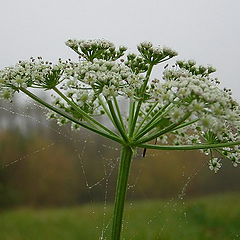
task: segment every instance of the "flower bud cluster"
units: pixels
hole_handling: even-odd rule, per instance
[[[94,58],[101,59],[107,60],[114,61],[118,59],[122,56],[123,56],[125,52],[128,49],[124,46],[120,46],[118,50],[116,48],[113,43],[110,42],[106,40],[99,40],[101,39],[95,40],[79,40],[69,39],[66,43],[66,45],[72,49],[77,53],[79,54],[79,56],[89,61],[93,61]]]
[[[124,63],[129,67],[130,67],[133,72],[137,74],[139,73],[143,73],[147,71],[148,67],[148,64],[146,60],[142,57],[132,53],[133,54],[128,54],[127,57],[127,61]]]
[[[144,59],[150,64],[157,64],[161,62],[165,61],[173,57],[178,55],[177,52],[167,47],[162,47],[164,48],[158,47],[154,47],[152,43],[150,42],[143,42],[138,45],[138,50]]]
[[[176,62],[177,66],[181,69],[182,69],[186,70],[194,75],[208,76],[212,73],[216,72],[216,69],[214,67],[210,66],[205,67],[201,65],[200,66],[196,66],[196,62],[194,60],[184,61],[180,61],[180,60]]]

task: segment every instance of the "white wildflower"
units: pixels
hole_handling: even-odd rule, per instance
[[[209,169],[215,172],[216,174],[220,168],[221,168],[222,164],[220,159],[216,158],[212,158],[209,162]]]

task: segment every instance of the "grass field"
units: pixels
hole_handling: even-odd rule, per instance
[[[122,239],[129,240],[153,240],[157,239],[162,240],[236,240],[240,239],[240,194],[222,194],[184,201],[148,201],[134,202],[133,204],[127,203]],[[112,210],[109,204],[105,212],[102,204],[92,204],[77,207],[56,209],[28,209],[24,208],[15,210],[0,212],[0,240],[96,240],[100,238],[104,229],[104,239],[109,239],[111,214]]]

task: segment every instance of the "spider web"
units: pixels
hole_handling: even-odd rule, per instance
[[[58,135],[63,139],[71,144],[75,143],[80,144],[81,148],[75,148],[74,153],[77,157],[79,161],[85,187],[87,191],[90,205],[89,213],[96,228],[99,232],[98,237],[99,240],[105,240],[111,224],[112,214],[108,214],[109,209],[112,209],[112,199],[109,199],[109,194],[111,189],[109,189],[109,183],[116,178],[116,173],[119,160],[118,156],[120,151],[119,147],[105,143],[101,143],[100,147],[97,151],[100,162],[102,165],[102,172],[97,180],[93,180],[89,175],[89,171],[87,167],[86,147],[90,145],[93,149],[96,143],[91,134],[85,134],[83,139],[79,139],[74,137],[69,133],[62,131],[61,128],[53,127],[46,121],[40,120],[25,112],[18,111],[10,105],[7,107],[1,106],[0,111],[4,111],[13,116],[18,118],[20,122],[25,121],[31,122],[35,124],[43,126],[52,132]],[[200,175],[203,170],[207,168],[207,163],[205,160],[201,165],[196,167],[191,174],[185,172],[184,165],[182,168],[182,175],[183,181],[177,193],[169,199],[160,204],[152,216],[146,216],[145,221],[146,226],[150,227],[158,223],[161,218],[161,223],[155,239],[161,239],[164,235],[164,231],[168,229],[169,220],[168,217],[162,218],[162,213],[167,209],[171,208],[171,211],[175,213],[178,212],[178,218],[180,215],[180,221],[182,224],[177,225],[178,229],[183,230],[189,222],[188,215],[185,209],[185,200],[188,190],[189,185],[191,185],[192,181]],[[128,185],[128,202],[126,202],[126,206],[131,210],[137,209],[137,205],[134,196],[139,186],[139,183],[144,173],[142,162],[146,160],[142,157],[142,153],[138,152],[134,160],[141,162],[140,166],[135,173]],[[7,163],[3,162],[2,168],[8,168],[44,151],[47,151],[51,148],[56,145],[56,141],[51,141],[50,143],[40,147],[31,152],[12,161]],[[96,218],[96,205],[99,201],[94,199],[94,192],[97,188],[104,188],[102,199],[102,219],[100,224]],[[132,221],[131,211],[126,211],[123,223],[123,235],[128,231],[129,221]],[[26,110],[34,110],[45,111],[46,109],[31,101],[27,101],[28,104]],[[117,156],[110,157],[103,154],[107,151],[115,152]],[[151,152],[147,152],[148,157],[151,158],[157,157],[159,153],[155,153]],[[240,239],[240,233],[236,233],[234,239]],[[136,233],[133,232],[130,239],[135,239]],[[178,207],[182,205],[182,209]]]

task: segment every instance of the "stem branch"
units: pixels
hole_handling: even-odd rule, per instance
[[[225,147],[229,147],[237,145],[240,145],[240,141],[236,141],[238,142],[219,143],[213,144],[205,144],[187,145],[178,145],[174,146],[168,145],[162,145],[144,144],[140,144],[136,146],[138,147],[151,149],[164,150],[190,150],[207,149],[212,149]]]
[[[129,136],[132,137],[134,132],[137,121],[143,100],[146,88],[147,88],[147,84],[149,80],[153,67],[153,64],[150,64],[147,72],[146,75],[144,82],[140,90],[140,97],[142,98],[138,103],[136,108],[136,112],[135,110],[132,123],[130,127]]]
[[[83,115],[83,117],[87,120],[91,122],[89,123],[93,123],[107,132],[112,135],[115,135],[117,138],[117,135],[109,129],[103,125],[93,118],[88,115],[88,114],[76,105],[75,103],[70,100],[61,92],[56,88],[56,87],[52,89],[61,97],[74,109],[82,115]]]
[[[117,142],[122,143],[122,141],[120,138],[113,135],[111,135],[93,127],[86,124],[82,122],[80,122],[74,118],[70,116],[62,111],[52,106],[35,95],[26,89],[25,88],[21,88],[19,89],[31,98],[47,108],[60,115],[77,124],[83,127],[96,133],[106,137],[112,140]]]

